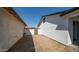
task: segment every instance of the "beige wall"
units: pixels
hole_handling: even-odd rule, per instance
[[[6,11],[5,9],[1,8],[0,9],[0,51],[5,51],[11,47],[15,42],[16,44],[16,41],[20,39],[23,35],[24,29],[24,24],[21,22],[15,17],[11,14]]]
[[[29,29],[29,28],[25,30],[26,35],[34,35],[34,29]]]

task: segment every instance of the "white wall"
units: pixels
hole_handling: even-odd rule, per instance
[[[69,32],[68,37],[68,44],[72,44],[73,38],[73,21],[79,21],[79,9],[77,10],[76,10],[70,13],[65,15],[64,17],[63,15],[63,18],[68,20],[68,34]],[[69,38],[70,36],[70,40]]]
[[[75,10],[77,11],[74,11],[70,13],[63,16],[56,15],[48,16],[46,18],[46,22],[45,23],[41,23],[41,25],[39,26],[42,34],[47,36],[59,42],[70,46],[72,44],[73,36],[73,21],[79,21],[79,14],[79,10]],[[76,17],[77,15],[78,17]],[[74,17],[74,18],[73,19],[73,17]],[[71,20],[71,18],[72,18],[72,19]]]
[[[68,45],[68,39],[70,40],[70,38],[68,30],[68,20],[64,19],[65,18],[58,16],[60,15],[54,15],[50,16],[47,16],[46,18],[46,22],[45,23],[40,25],[40,29],[42,34],[51,38],[61,43]],[[70,42],[72,41],[69,41]]]
[[[75,21],[79,22],[79,16],[75,16],[70,18],[69,17],[69,21],[68,25],[69,23],[68,28],[69,31],[70,37],[73,43],[73,21]]]
[[[38,35],[42,34],[41,30],[39,28],[38,31]]]

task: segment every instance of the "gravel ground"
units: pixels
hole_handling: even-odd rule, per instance
[[[18,42],[15,42],[17,43],[13,45],[8,51],[9,52],[70,52],[75,51],[75,49],[71,47],[69,47],[58,42],[45,36],[41,35],[32,35],[34,36],[28,35],[30,36],[25,36],[21,38]]]

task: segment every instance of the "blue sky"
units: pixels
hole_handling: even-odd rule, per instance
[[[13,9],[18,13],[16,14],[20,14],[19,15],[26,24],[31,27],[37,27],[38,24],[40,20],[43,15],[47,15],[53,13],[62,11],[72,8],[70,7],[14,7]]]

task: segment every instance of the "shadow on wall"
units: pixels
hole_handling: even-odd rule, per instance
[[[39,27],[43,29],[41,30],[46,30],[42,32],[44,33],[42,34],[49,36],[47,37],[51,37],[51,38],[56,40],[64,44],[71,43],[70,33],[68,31],[68,27],[65,27],[69,24],[65,23],[61,23],[57,22],[57,24],[54,20],[51,24],[51,22],[46,22],[41,26]],[[47,33],[46,34],[46,32],[47,32]]]
[[[7,52],[35,52],[35,48],[33,40],[32,35],[25,35],[28,33],[24,33],[23,37],[12,46]],[[31,34],[29,30],[27,31]]]
[[[54,25],[58,26],[56,28],[56,30],[68,30],[65,26],[66,24],[64,22],[60,23],[55,22],[51,23],[53,22],[47,22],[53,25]]]
[[[72,39],[73,40],[71,40],[73,44],[79,46],[79,16],[77,16],[69,18],[69,24],[68,26],[69,28],[68,27],[70,35]]]

